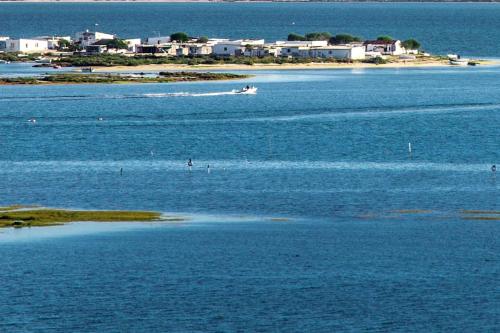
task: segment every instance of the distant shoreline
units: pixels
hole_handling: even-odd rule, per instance
[[[463,1],[457,0],[445,1],[437,0],[439,1],[426,0],[422,1],[414,0],[409,1],[399,0],[361,0],[363,1],[349,0],[346,1],[342,0],[317,1],[287,0],[271,0],[267,1],[265,0],[0,0],[0,3],[470,3],[468,4],[477,3],[500,3],[500,0],[484,0],[470,1],[472,0]]]
[[[450,64],[446,59],[441,61],[435,60],[431,61],[412,61],[381,64],[376,64],[359,62],[351,63],[320,63],[280,64],[256,64],[252,65],[236,64],[197,65],[175,64],[159,64],[132,66],[116,66],[102,67],[94,66],[93,69],[97,72],[130,72],[153,71],[206,70],[215,71],[213,70],[230,71],[251,71],[274,70],[284,70],[323,69],[363,69],[386,68],[408,68],[431,67],[458,67]],[[478,61],[479,65],[494,65],[500,63],[493,61]]]

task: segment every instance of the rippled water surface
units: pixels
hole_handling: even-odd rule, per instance
[[[500,5],[494,3],[324,3],[110,3],[0,3],[0,35],[23,37],[58,34],[66,35],[86,29],[94,29],[96,23],[99,30],[120,35],[125,38],[133,38],[171,34],[176,31],[185,31],[192,35],[231,38],[264,38],[268,40],[283,40],[290,32],[303,33],[318,31],[328,31],[334,34],[347,33],[359,35],[367,39],[386,34],[402,39],[415,38],[422,42],[426,50],[440,54],[455,53],[487,57],[500,57],[500,44],[496,42],[500,33]]]
[[[387,331],[496,331],[499,323],[499,224],[489,214],[469,215],[462,210],[499,210],[499,180],[489,167],[499,163],[500,67],[470,68],[373,69],[369,70],[303,70],[259,72],[249,80],[223,82],[126,85],[6,86],[0,88],[0,203],[36,203],[48,206],[94,209],[148,209],[180,214],[190,219],[177,224],[74,224],[42,230],[3,230],[0,234],[0,300],[0,331],[14,332],[37,331],[313,331],[364,330]],[[0,65],[0,75],[31,72],[29,65]],[[260,89],[257,95],[236,95],[230,91],[252,83]],[[185,165],[189,157],[195,164],[190,172]]]

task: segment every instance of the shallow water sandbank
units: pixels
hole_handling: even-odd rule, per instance
[[[8,77],[0,78],[0,85],[43,85],[66,84],[116,84],[139,83],[163,83],[184,82],[207,81],[236,80],[251,77],[248,75],[225,73],[195,72],[184,72],[160,72],[157,76],[133,75],[111,74],[78,74],[74,73],[62,74],[48,74],[40,76],[21,77]]]
[[[182,221],[186,218],[175,216],[163,216],[160,212],[146,211],[103,211],[81,210],[74,210],[41,208],[36,209],[28,208],[10,208],[15,206],[3,207],[0,213],[0,228],[13,227],[17,228],[28,227],[49,226],[58,225],[71,222],[143,222],[166,221]]]

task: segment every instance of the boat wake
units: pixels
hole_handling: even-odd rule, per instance
[[[216,96],[231,95],[235,95],[239,94],[235,91],[226,91],[222,92],[218,92],[196,93],[183,92],[173,93],[148,93],[140,95],[146,98],[158,98],[179,97],[197,97]],[[140,99],[140,96],[136,97]]]
[[[241,95],[243,94],[235,90],[230,91],[197,93],[191,92],[154,93],[132,94],[114,94],[92,95],[65,95],[21,96],[4,96],[0,97],[0,100],[5,101],[65,101],[72,100],[111,99],[135,99],[158,98],[187,97],[208,97],[213,96],[236,95]]]

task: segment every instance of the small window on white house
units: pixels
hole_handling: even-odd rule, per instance
[[[227,51],[227,47],[224,47],[224,51]]]

